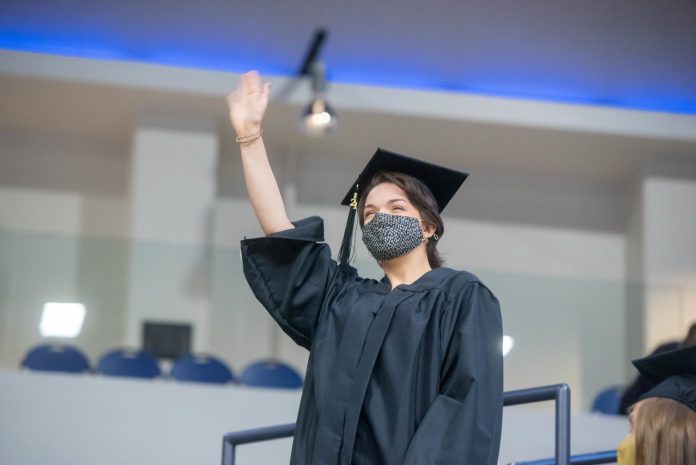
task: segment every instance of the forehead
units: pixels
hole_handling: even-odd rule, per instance
[[[381,204],[397,198],[403,199],[408,201],[408,196],[404,190],[392,183],[385,182],[377,185],[371,189],[367,196],[365,203],[366,205],[371,204]]]

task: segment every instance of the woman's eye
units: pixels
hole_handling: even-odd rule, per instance
[[[393,210],[403,211],[404,209],[403,207],[399,206],[395,206],[394,205]]]

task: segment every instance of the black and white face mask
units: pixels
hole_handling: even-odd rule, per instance
[[[408,253],[420,245],[425,239],[418,219],[414,217],[382,213],[375,213],[373,217],[362,229],[364,243],[373,257],[379,261],[388,260],[399,257]]]

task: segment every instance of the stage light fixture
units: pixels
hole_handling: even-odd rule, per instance
[[[326,87],[325,68],[322,62],[316,61],[311,64],[309,72],[311,81],[312,100],[302,113],[302,125],[303,129],[308,135],[317,136],[321,136],[329,133],[335,130],[338,124],[338,119],[336,113],[328,103],[325,96]]]

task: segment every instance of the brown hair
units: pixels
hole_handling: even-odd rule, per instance
[[[441,238],[444,233],[444,225],[440,216],[436,200],[428,187],[421,181],[416,178],[406,174],[395,172],[382,171],[375,174],[372,178],[368,187],[364,190],[358,203],[358,216],[360,227],[364,226],[364,211],[366,198],[371,190],[376,186],[383,183],[390,183],[395,185],[400,188],[405,192],[410,203],[417,208],[424,222],[430,225],[434,226],[436,235]],[[444,261],[437,249],[437,239],[432,237],[427,241],[426,250],[429,263],[432,269],[442,267]]]
[[[696,465],[696,412],[680,402],[666,398],[650,398],[641,402],[636,415],[635,426],[636,456],[635,465]]]

